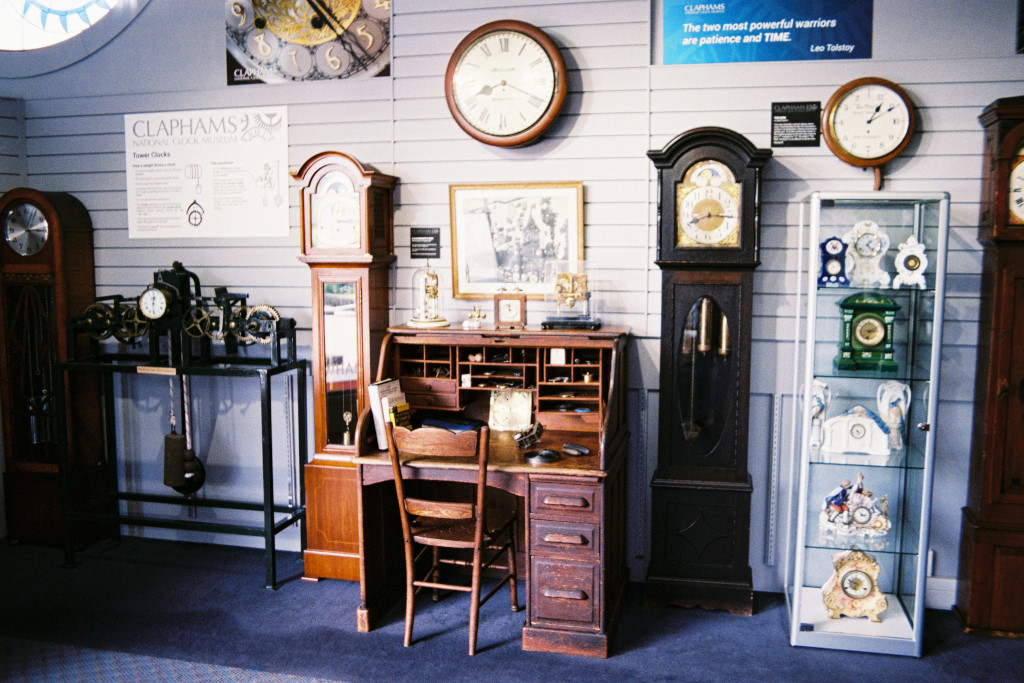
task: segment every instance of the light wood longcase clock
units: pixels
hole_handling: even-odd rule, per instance
[[[0,223],[5,243],[0,248],[0,403],[6,471],[3,476],[9,541],[61,545],[65,528],[62,523],[59,429],[65,426],[68,451],[67,492],[71,500],[79,500],[102,488],[103,480],[99,385],[95,378],[78,375],[66,377],[55,365],[67,359],[75,340],[67,339],[68,318],[82,313],[95,299],[91,220],[84,206],[72,195],[17,187],[0,196]],[[58,382],[64,382],[65,406],[58,405],[55,391]],[[74,531],[76,541],[97,530],[79,525]]]
[[[980,119],[985,128],[982,207],[979,236],[984,248],[975,405],[968,503],[963,509],[956,611],[967,631],[1024,637],[1024,585],[1020,578],[1024,573],[1024,450],[1019,446],[1024,439],[1024,95],[996,100],[982,111]]]
[[[750,497],[752,488],[747,468],[752,283],[754,269],[759,263],[759,211],[761,171],[772,151],[757,148],[741,135],[725,128],[706,127],[680,134],[662,149],[648,152],[659,173],[659,266],[662,270],[662,307],[660,405],[657,468],[652,481],[652,549],[645,590],[646,604],[695,606],[752,615],[753,593],[748,555]]]
[[[359,552],[356,471],[352,462],[356,452],[354,437],[359,416],[367,406],[367,386],[374,377],[375,364],[389,319],[388,307],[390,267],[393,261],[393,192],[398,179],[379,172],[340,152],[323,152],[307,160],[293,176],[301,185],[302,252],[299,258],[310,266],[312,289],[314,428],[315,457],[304,468],[307,516],[307,547],[304,552],[304,580],[327,578],[359,580]]]

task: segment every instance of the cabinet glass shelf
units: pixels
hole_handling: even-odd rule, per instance
[[[791,645],[920,656],[923,636],[925,561],[927,552],[945,280],[949,203],[947,193],[817,193],[810,195],[800,206],[801,248],[795,346],[792,484],[790,491],[785,579]]]

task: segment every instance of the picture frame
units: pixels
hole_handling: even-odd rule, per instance
[[[582,261],[584,247],[583,224],[583,182],[514,183],[449,185],[450,199],[453,297],[457,299],[485,299],[493,297],[502,289],[517,288],[529,299],[541,299],[554,288],[557,273],[552,264],[567,261]]]
[[[511,293],[507,292],[500,292],[494,295],[494,329],[523,329],[526,324],[526,306],[527,296],[520,292]]]

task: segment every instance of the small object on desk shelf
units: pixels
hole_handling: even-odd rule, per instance
[[[544,428],[541,423],[535,422],[526,429],[515,434],[513,438],[517,446],[520,450],[524,450],[535,445],[542,435]]]
[[[563,444],[563,454],[570,456],[583,456],[590,455],[591,452],[589,448],[580,444],[568,442]]]
[[[588,413],[592,410],[588,407],[576,407],[573,412],[580,413]]]
[[[554,462],[558,460],[560,456],[556,451],[549,449],[543,449],[539,450],[526,451],[525,455],[526,461],[533,466],[537,466]]]

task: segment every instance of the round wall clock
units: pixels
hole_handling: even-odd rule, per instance
[[[558,116],[564,102],[566,90],[566,66],[557,45],[541,30],[527,23],[514,20],[503,20],[486,24],[469,33],[458,45],[451,55],[445,75],[445,93],[448,106],[456,122],[471,137],[490,145],[511,147],[529,144],[536,141]]]
[[[229,64],[228,83],[278,82],[335,79],[364,74],[377,75],[387,70],[390,62],[390,4],[372,0],[323,0],[316,2],[301,0],[237,0],[227,3],[225,17],[229,52],[238,65],[233,70]]]
[[[829,149],[841,160],[854,166],[875,169],[875,190],[881,189],[883,165],[903,152],[915,130],[915,109],[912,101],[901,87],[885,79],[868,77],[854,80],[842,85],[829,99],[823,111],[823,135]]]

